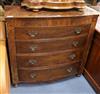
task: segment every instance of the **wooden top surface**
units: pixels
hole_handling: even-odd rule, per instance
[[[81,16],[94,15],[98,15],[99,13],[95,10],[88,7],[86,7],[82,10],[84,11],[79,12],[81,11],[75,10],[71,10],[59,11],[55,11],[47,10],[49,11],[45,10],[41,10],[37,12],[29,11],[25,9],[20,7],[21,6],[6,6],[5,9],[5,18],[43,18],[58,17],[72,17]]]

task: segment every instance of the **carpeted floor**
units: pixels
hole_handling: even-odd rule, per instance
[[[96,94],[94,91],[83,76],[79,77],[76,77],[69,79],[53,83],[45,84],[36,85],[24,84],[18,85],[18,87],[16,88],[12,87],[11,90],[11,94]]]

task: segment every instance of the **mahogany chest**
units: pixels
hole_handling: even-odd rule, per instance
[[[92,38],[94,33],[94,30],[96,22],[98,15],[94,10],[88,7],[82,10],[84,11],[70,10],[60,11],[42,10],[37,12],[27,11],[23,9],[18,6],[13,6],[11,7],[6,7],[5,11],[6,23],[6,31],[8,35],[8,44],[10,61],[11,75],[12,79],[12,83],[15,85],[19,83],[34,83],[47,82],[56,80],[72,76],[79,75],[83,72],[83,68],[86,62],[88,53],[91,43]]]

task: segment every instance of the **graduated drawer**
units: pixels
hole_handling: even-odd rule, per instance
[[[32,41],[16,41],[16,49],[17,53],[37,53],[46,52],[57,51],[61,50],[72,49],[84,47],[86,42],[87,36],[88,35],[83,35],[81,36],[76,36],[78,37],[74,36],[76,37],[63,38],[51,39],[45,40],[47,39],[43,40],[35,40],[35,39]]]
[[[62,26],[56,27],[34,27],[30,28],[26,27],[21,28],[23,27],[17,28],[19,27],[15,28],[15,39],[18,40],[30,40],[35,39],[39,39],[43,38],[41,39],[50,38],[55,38],[64,37],[76,35],[76,36],[84,33],[88,33],[89,31],[90,25],[85,25],[81,26],[78,26],[74,27],[76,26],[70,27],[66,26],[60,27]]]
[[[27,56],[21,55],[20,57],[20,55],[16,57],[16,61],[18,66],[18,68],[30,68],[37,67],[46,66],[51,67],[52,66],[56,66],[60,64],[65,64],[70,63],[68,64],[75,62],[81,62],[82,56],[82,50],[81,49],[77,49],[79,50],[68,51],[56,53],[52,53],[42,54],[26,55]]]
[[[79,65],[77,63],[73,63],[75,64],[60,66],[62,67],[58,67],[51,69],[44,69],[40,70],[36,69],[37,70],[33,69],[19,69],[18,72],[19,81],[22,82],[27,82],[25,83],[30,82],[34,82],[32,83],[39,82],[46,82],[47,80],[47,82],[51,80],[51,81],[54,80],[55,80],[67,77],[68,76],[74,75],[78,73]]]

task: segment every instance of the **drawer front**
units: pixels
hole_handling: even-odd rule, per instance
[[[34,56],[17,56],[17,60],[16,58],[17,62],[16,60],[18,67],[19,68],[31,68],[35,67],[48,66],[48,67],[53,66],[57,66],[59,64],[65,64],[70,63],[68,64],[75,62],[81,62],[82,54],[82,50],[74,50],[76,51],[71,51],[67,52],[69,51],[66,52],[53,54],[52,55],[48,55]]]
[[[50,15],[52,16],[48,18],[49,17],[45,18],[32,18],[34,17],[30,18],[15,19],[7,19],[7,23],[10,22],[8,23],[14,25],[14,27],[41,27],[48,26],[46,27],[51,26],[49,27],[56,26],[77,26],[82,25],[91,24],[92,20],[92,16],[82,16],[78,17],[80,16],[76,17],[51,17],[54,15]],[[54,14],[55,16],[55,11]],[[47,13],[46,15],[48,15]],[[35,15],[33,16],[35,17]],[[59,14],[58,16],[60,16]]]
[[[84,36],[67,38],[63,38],[55,40],[49,40],[39,41],[35,41],[35,40],[31,42],[29,41],[24,41],[26,42],[22,41],[17,41],[16,44],[16,49],[17,53],[37,53],[46,52],[57,51],[69,49],[72,49],[84,47],[86,42],[87,37],[85,34]]]
[[[49,38],[54,38],[63,37],[76,35],[77,36],[84,33],[88,33],[90,26],[91,25],[82,25],[84,26],[70,27],[66,27],[68,26],[62,27],[58,26],[60,27],[41,27],[35,28],[37,27],[31,28],[25,28],[27,27],[21,28],[15,28],[15,39],[18,40],[30,40],[34,39]]]
[[[34,82],[32,83],[39,82],[43,82],[52,80],[56,80],[62,78],[76,74],[77,74],[79,65],[75,63],[75,64],[63,66],[64,67],[60,67],[52,69],[38,70],[32,70],[26,69],[28,70],[22,69],[18,70],[19,77],[19,81],[24,82]]]

